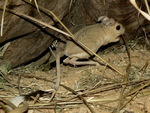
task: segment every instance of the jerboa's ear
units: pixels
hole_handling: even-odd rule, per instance
[[[100,16],[98,19],[98,23],[101,23],[108,20],[110,19],[106,16]]]
[[[107,26],[111,26],[115,25],[115,21],[113,18],[109,19],[108,19],[102,23],[105,24]]]

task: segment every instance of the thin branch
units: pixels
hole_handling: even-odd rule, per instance
[[[4,20],[5,13],[6,7],[8,0],[5,0],[5,4],[4,4],[2,16],[1,25],[1,38],[3,36],[3,32]]]

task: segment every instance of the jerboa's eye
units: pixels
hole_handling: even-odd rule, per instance
[[[116,30],[120,30],[121,26],[119,25],[117,25],[116,28]]]

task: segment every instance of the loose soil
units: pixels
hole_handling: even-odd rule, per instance
[[[150,53],[149,49],[145,49],[142,45],[134,45],[130,43],[133,46],[130,46],[130,50],[131,66],[127,72],[127,67],[129,63],[128,56],[124,45],[118,47],[112,46],[102,51],[99,55],[124,75],[119,74],[105,65],[105,64],[98,66],[83,66],[77,67],[68,65],[60,64],[61,78],[61,84],[66,86],[72,89],[82,96],[96,113],[111,113],[115,111],[118,106],[119,101],[121,109],[119,113],[150,113],[150,86],[149,88],[150,80]],[[39,68],[35,68],[28,66],[23,66],[10,71],[8,75],[7,75],[5,79],[1,77],[1,89],[0,96],[5,98],[9,100],[19,94],[19,90],[21,94],[27,94],[31,92],[39,90],[48,91],[52,91],[56,77],[56,69],[55,67],[47,71],[42,71],[43,67]],[[50,102],[51,93],[46,95],[42,95],[35,103],[32,99],[28,100],[29,104],[29,108],[28,113],[55,113],[53,112],[62,113],[90,113],[89,109],[78,96],[70,91],[70,89],[67,89],[60,85],[59,89],[56,93],[52,100]],[[120,95],[124,95],[121,99]],[[126,74],[128,77],[126,81]],[[19,88],[17,87],[19,83]]]

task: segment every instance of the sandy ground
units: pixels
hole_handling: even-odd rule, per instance
[[[145,49],[138,50],[130,50],[131,58],[131,66],[128,73],[129,77],[127,82],[122,82],[125,81],[126,70],[129,63],[128,56],[126,52],[120,52],[118,53],[112,52],[104,54],[101,54],[101,57],[105,59],[109,63],[123,75],[118,74],[117,72],[109,68],[105,65],[95,66],[83,66],[77,67],[66,65],[60,64],[61,78],[61,84],[62,84],[76,91],[76,93],[81,94],[91,107],[96,113],[111,113],[117,109],[120,101],[121,110],[119,113],[150,113],[150,89],[149,85],[150,75],[150,52]],[[21,93],[24,94],[38,90],[48,91],[52,90],[54,85],[51,81],[55,82],[56,76],[56,68],[47,71],[43,71],[26,67],[15,69],[10,71],[7,77],[8,82],[4,81],[1,81],[1,87],[0,96],[5,98],[9,100],[15,96],[19,94],[18,87],[19,83]],[[44,96],[42,95],[38,100],[34,102],[33,100],[28,101],[30,106],[28,112],[29,113],[54,113],[56,107],[56,113],[90,113],[89,108],[85,105],[81,99],[80,99],[74,94],[67,89],[60,86],[58,91],[57,91],[55,96],[51,102],[50,100],[51,94]],[[120,95],[124,95],[124,98],[121,98]],[[19,81],[20,76],[20,83]]]

